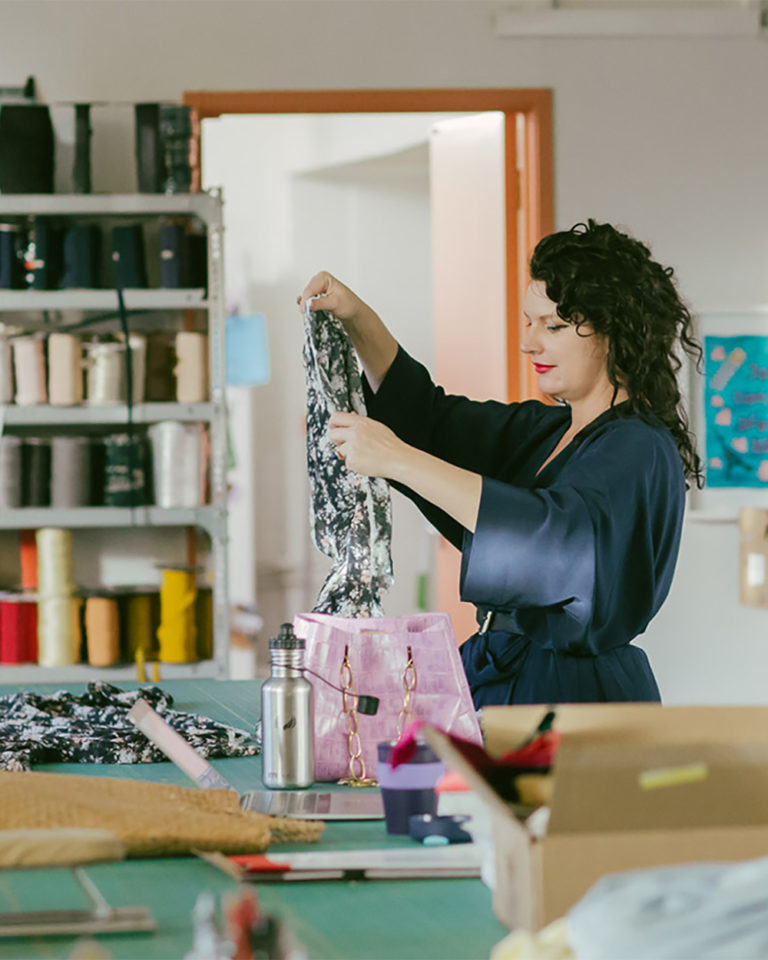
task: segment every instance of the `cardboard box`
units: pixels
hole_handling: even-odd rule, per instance
[[[555,727],[563,735],[554,770],[554,795],[546,834],[538,839],[440,732],[427,728],[423,734],[450,767],[462,773],[492,811],[496,861],[495,914],[508,927],[536,930],[565,914],[601,876],[610,872],[695,861],[734,861],[768,855],[768,707],[665,707],[658,705],[593,704],[558,706]],[[495,757],[520,745],[536,727],[545,712],[544,707],[487,707],[482,714],[487,751]]]

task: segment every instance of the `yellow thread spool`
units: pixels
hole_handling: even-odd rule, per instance
[[[123,599],[123,634],[125,646],[129,660],[137,660],[137,653],[141,651],[144,661],[150,660],[156,648],[155,644],[153,603],[151,594],[128,594]]]
[[[163,572],[160,598],[161,620],[157,633],[160,649],[159,658],[161,662],[185,663],[197,660],[196,647],[197,635],[195,609],[196,595],[196,571],[183,568],[165,568]]]
[[[71,599],[71,618],[73,642],[73,654],[76,663],[81,661],[84,635],[84,625],[83,621],[84,611],[84,601],[82,597],[76,596]]]
[[[213,593],[210,587],[199,588],[197,593],[196,614],[197,638],[197,655],[200,660],[213,659]]]
[[[146,683],[146,677],[144,653],[141,648],[137,648],[135,652],[135,661],[137,673],[137,681],[140,683]]]
[[[119,662],[119,612],[116,597],[87,597],[85,609],[85,623],[87,643],[88,661],[92,666],[110,666]]]

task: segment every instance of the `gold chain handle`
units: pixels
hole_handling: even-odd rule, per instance
[[[355,787],[377,786],[377,779],[366,777],[366,766],[362,751],[362,746],[358,730],[357,699],[354,687],[354,678],[349,659],[349,647],[345,646],[344,657],[340,672],[343,695],[343,709],[345,714],[348,738],[349,766],[349,776],[339,780],[338,783]]]
[[[408,645],[407,652],[407,663],[403,673],[402,681],[404,693],[404,698],[403,707],[397,719],[397,740],[401,738],[406,720],[412,720],[412,697],[417,685],[417,674],[413,658],[412,648]]]

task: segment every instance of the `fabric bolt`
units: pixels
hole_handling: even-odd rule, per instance
[[[488,704],[659,700],[659,692],[645,653],[630,642],[643,632],[669,592],[680,543],[685,491],[682,463],[672,435],[657,418],[634,415],[625,403],[597,417],[565,449],[541,469],[570,424],[570,408],[528,401],[522,403],[478,402],[447,394],[433,383],[426,369],[401,348],[376,395],[363,382],[370,415],[390,426],[402,440],[483,477],[476,531],[472,534],[438,508],[403,487],[399,487],[450,542],[462,551],[461,599],[506,615],[504,629],[477,633],[464,643],[461,653],[476,707]]]
[[[310,519],[313,540],[318,549],[333,561],[333,567],[321,589],[313,611],[348,617],[375,617],[383,614],[381,595],[392,584],[391,537],[391,504],[388,482],[382,478],[370,478],[349,471],[343,461],[335,456],[335,449],[328,433],[329,416],[335,411],[366,414],[361,378],[353,348],[339,320],[325,311],[311,312],[308,304],[305,314],[305,339],[303,352],[307,390],[307,458],[311,492]]]
[[[127,764],[161,762],[167,757],[142,734],[126,716],[139,697],[145,700],[204,757],[238,757],[256,755],[259,749],[246,732],[204,717],[172,709],[173,697],[156,686],[126,692],[104,681],[89,682],[85,694],[77,695],[64,691],[44,695],[26,691],[0,698],[0,770],[26,771],[36,764],[60,762]]]

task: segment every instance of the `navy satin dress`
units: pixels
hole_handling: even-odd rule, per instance
[[[375,396],[364,382],[368,415],[388,425],[403,441],[484,477],[475,534],[407,488],[395,484],[462,554],[460,599],[511,615],[505,629],[474,634],[462,645],[461,654],[476,706],[499,704],[660,700],[658,688],[645,653],[631,641],[644,631],[668,594],[678,554],[684,509],[685,485],[682,463],[672,435],[658,419],[637,416],[623,403],[597,418],[537,474],[570,424],[570,408],[529,401],[521,403],[479,402],[447,394],[433,383],[427,370],[401,349]]]

